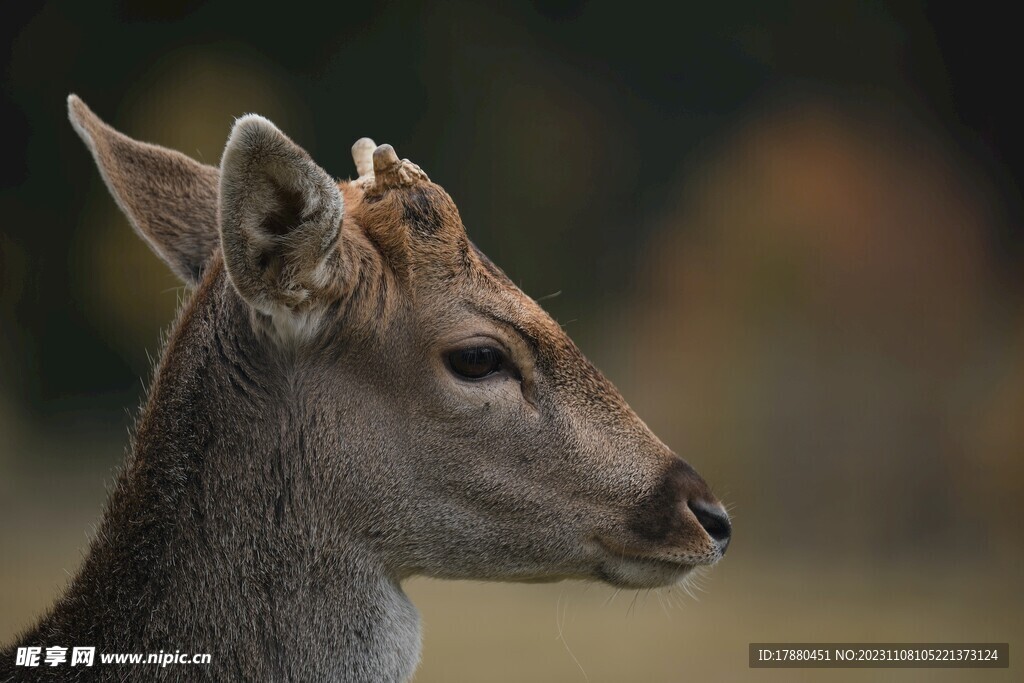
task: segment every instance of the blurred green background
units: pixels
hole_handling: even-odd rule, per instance
[[[748,671],[748,641],[1010,641],[1012,653],[1022,642],[1024,468],[1024,236],[1019,182],[1024,171],[1016,25],[1006,14],[920,3],[689,3],[667,10],[638,3],[565,1],[550,3],[370,3],[260,8],[201,2],[4,3],[0,23],[3,46],[0,277],[0,640],[6,640],[46,607],[77,566],[124,445],[154,357],[181,295],[177,281],[133,234],[66,119],[65,98],[73,90],[118,129],[216,164],[234,116],[256,111],[272,119],[338,178],[354,175],[348,147],[361,135],[392,143],[453,194],[472,237],[521,287],[545,305],[667,443],[697,467],[734,511],[736,534],[728,558],[702,581],[695,600],[680,590],[621,594],[597,585],[522,586],[414,581],[408,586],[425,619],[424,657],[417,681],[878,680],[981,680],[962,671]],[[984,672],[983,680],[1012,680],[1014,669]]]

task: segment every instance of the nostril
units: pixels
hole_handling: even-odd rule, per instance
[[[719,546],[723,552],[728,544],[731,534],[731,525],[728,515],[720,505],[714,505],[701,501],[691,501],[686,502],[689,508],[703,528]]]

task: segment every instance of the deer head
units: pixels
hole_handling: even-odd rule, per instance
[[[374,555],[389,575],[504,580],[598,579],[617,586],[652,587],[673,583],[697,566],[720,560],[730,540],[729,518],[699,474],[655,436],[552,318],[470,242],[453,200],[416,165],[397,156],[393,148],[363,138],[352,147],[358,178],[338,183],[268,120],[251,114],[235,121],[218,170],[166,149],[128,139],[102,122],[74,95],[69,100],[71,121],[92,152],[110,190],[138,232],[193,290],[191,307],[212,306],[206,323],[237,344],[215,370],[236,400],[217,405],[225,420],[253,421],[240,468],[254,468],[282,445],[295,475],[284,503],[279,492],[266,496],[267,517],[335,539],[329,547],[357,546]],[[185,314],[178,327],[200,324]],[[252,506],[263,505],[255,482]]]

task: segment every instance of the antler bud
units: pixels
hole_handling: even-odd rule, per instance
[[[357,172],[359,177],[367,176],[372,174],[374,169],[373,154],[378,145],[371,138],[365,137],[356,141],[352,147],[352,156],[356,166]]]
[[[390,144],[383,144],[375,149],[372,156],[373,170],[376,189],[381,190],[389,188],[412,185],[422,182],[429,182],[429,178],[418,166],[407,159],[399,160],[398,155]]]

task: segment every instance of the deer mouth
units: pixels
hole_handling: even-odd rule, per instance
[[[687,576],[694,569],[695,564],[688,560],[670,553],[652,553],[632,549],[599,537],[594,538],[597,543],[604,552],[605,558],[599,563],[596,573],[598,579],[617,587],[637,589],[661,587],[675,584]]]

